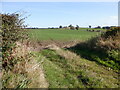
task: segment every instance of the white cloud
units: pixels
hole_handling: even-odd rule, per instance
[[[116,2],[120,1],[120,0],[0,0],[3,2]]]

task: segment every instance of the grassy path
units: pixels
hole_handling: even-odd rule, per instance
[[[119,86],[118,75],[117,73],[112,70],[97,64],[95,62],[87,60],[83,58],[81,58],[75,54],[69,51],[63,50],[55,46],[53,46],[49,48],[51,49],[42,50],[40,53],[47,59],[43,62],[43,66],[46,78],[49,84],[49,87],[52,88],[71,88],[75,87],[84,88],[106,88],[104,87],[113,88],[117,88]]]

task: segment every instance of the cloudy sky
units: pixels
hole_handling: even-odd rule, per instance
[[[2,2],[2,13],[12,13],[17,11],[20,12],[28,12],[24,15],[30,15],[26,20],[26,25],[27,23],[29,27],[57,27],[60,25],[66,26],[70,24],[74,25],[78,25],[82,27],[87,27],[90,25],[92,25],[94,27],[99,25],[102,26],[117,26],[118,24],[118,0],[104,0],[104,2],[92,2],[96,0],[90,0],[88,1],[92,1],[87,3],[88,0],[84,0],[86,2],[82,2],[83,0],[74,0],[75,1],[73,2],[66,2],[68,1],[73,1],[73,0],[64,0],[65,2],[40,2],[44,0],[40,0],[37,2],[39,0],[34,0],[35,2],[13,2],[12,1],[16,1],[14,0],[4,0],[4,2]],[[32,0],[27,0],[30,1],[34,1]],[[63,0],[58,0],[58,1],[62,1]],[[101,1],[103,0],[99,0],[97,1]],[[81,2],[77,2],[77,1],[81,1]],[[11,2],[9,2],[7,1],[11,1]],[[55,0],[50,0],[53,1]],[[21,0],[19,1],[23,1]],[[45,0],[47,1],[49,0]]]

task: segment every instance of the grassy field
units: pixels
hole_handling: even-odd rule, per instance
[[[43,63],[42,63],[45,76],[46,79],[49,84],[49,88],[103,88],[108,87],[106,88],[116,87],[114,88],[118,87],[119,83],[118,79],[118,75],[117,73],[119,68],[119,64],[114,62],[114,60],[109,60],[109,58],[110,57],[106,56],[100,52],[90,51],[89,48],[86,47],[82,49],[82,48],[75,47],[67,49],[60,48],[53,45],[52,48],[54,49],[49,48],[41,50],[42,51],[37,52],[37,55],[41,56],[41,54],[44,58]],[[66,41],[75,40],[88,42],[86,40],[101,34],[100,32],[90,32],[85,29],[87,28],[83,28],[79,30],[75,30],[57,29],[32,29],[28,31],[30,31],[29,34],[32,40],[42,41],[51,40]],[[39,61],[43,60],[42,58],[38,59],[38,61]],[[105,30],[101,29],[100,30],[104,31]],[[99,30],[100,29],[95,29],[95,30]],[[91,30],[93,29],[88,29]]]
[[[2,26],[3,26],[2,30],[3,42],[0,51],[2,51],[2,53],[0,53],[0,57],[4,57],[3,58],[2,62],[0,62],[2,68],[2,72],[0,72],[0,76],[2,83],[2,87],[0,87],[1,88],[13,88],[17,89],[22,88],[58,88],[120,88],[119,72],[120,68],[120,60],[119,56],[120,52],[120,27],[115,27],[105,32],[104,31],[103,29],[96,29],[80,28],[79,30],[57,29],[31,29],[21,30],[22,26],[18,26],[21,25],[21,20],[18,19],[19,14],[14,14],[8,15],[10,14],[5,14],[3,20]],[[27,39],[26,30],[28,31],[28,37]]]
[[[30,37],[30,39],[32,43],[29,45],[25,44],[27,43],[22,44],[18,44],[20,45],[18,49],[20,53],[16,53],[16,60],[18,59],[18,63],[14,66],[12,71],[10,71],[4,75],[3,80],[3,86],[9,88],[39,88],[51,88],[49,89],[56,88],[119,88],[120,83],[119,78],[119,68],[120,70],[119,64],[120,60],[119,62],[118,53],[120,52],[114,51],[110,52],[110,55],[105,54],[100,51],[96,51],[97,49],[90,48],[95,46],[96,42],[95,41],[99,39],[93,39],[97,36],[101,34],[100,32],[90,32],[83,28],[84,29],[76,30],[56,29],[28,29],[28,33]],[[61,47],[57,44],[56,43],[56,41],[61,43],[63,41],[66,45],[65,41],[73,41],[75,40],[79,41],[75,44],[74,46],[70,45],[70,47]],[[44,41],[48,42],[46,45],[43,41]],[[54,43],[49,42],[51,39]],[[89,40],[91,40],[94,42],[89,42]],[[23,57],[22,59],[18,58]],[[36,42],[33,41],[38,41]],[[88,45],[89,47],[86,46]]]
[[[99,32],[90,32],[86,31],[85,27],[84,29],[77,30],[73,30],[59,29],[29,29],[29,35],[31,39],[35,41],[35,40],[39,41],[48,40],[60,40],[64,41],[77,40],[83,41],[88,39],[89,38],[93,37],[99,34]]]

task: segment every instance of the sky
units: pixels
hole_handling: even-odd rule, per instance
[[[120,0],[2,0],[0,1],[9,2],[118,2]]]
[[[120,28],[120,2],[119,0],[118,7],[118,25]]]
[[[41,28],[54,27],[59,27],[60,25],[65,26],[67,26],[71,24],[75,26],[75,25],[79,25],[81,27],[88,27],[90,24],[92,27],[101,26],[117,26],[118,24],[118,2],[9,2],[5,1],[7,2],[2,2],[2,13],[11,13],[18,12],[24,14],[23,17],[27,17],[25,20],[25,24],[27,24],[29,28],[30,27],[37,27]]]

